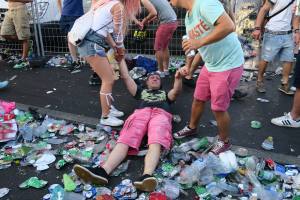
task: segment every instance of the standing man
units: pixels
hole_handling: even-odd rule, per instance
[[[197,127],[207,101],[211,100],[211,108],[216,119],[219,133],[218,138],[211,151],[216,155],[230,148],[229,138],[230,118],[227,111],[229,107],[231,98],[236,87],[238,86],[243,70],[244,57],[241,45],[235,32],[235,26],[233,22],[225,11],[221,3],[217,0],[170,0],[173,6],[184,8],[187,12],[185,20],[186,30],[190,39],[183,41],[183,48],[186,53],[197,48],[205,64],[198,78],[195,89],[190,121],[188,125],[178,132],[174,133],[174,137],[178,139],[198,133],[197,132]],[[185,67],[186,74],[191,70]]]
[[[58,8],[61,14],[60,23],[60,25],[61,31],[67,35],[68,33],[72,28],[76,19],[83,15],[84,13],[82,0],[63,0],[63,6],[61,0],[57,0]],[[79,59],[77,54],[77,50],[75,46],[69,42],[68,41],[68,46],[73,62],[70,69],[71,71],[80,69],[80,64]]]
[[[134,19],[134,22],[142,28],[147,24],[158,18],[159,22],[160,23],[156,32],[154,48],[156,57],[158,64],[158,72],[162,78],[166,76],[164,75],[169,75],[168,69],[169,67],[169,61],[170,55],[168,46],[172,38],[173,34],[177,28],[178,25],[176,13],[175,12],[167,0],[140,0],[149,13],[140,23],[137,19]]]
[[[298,54],[295,68],[294,73],[294,84],[292,84],[296,87],[296,91],[294,97],[292,108],[290,112],[280,117],[274,118],[271,121],[271,123],[278,126],[296,128],[300,128],[300,55]],[[300,22],[300,13],[296,13],[297,16],[295,16],[295,24],[298,29]],[[296,5],[298,10],[300,5]]]
[[[281,85],[278,89],[282,92],[288,95],[292,95],[295,93],[290,90],[289,83],[288,84],[290,74],[294,60],[294,42],[297,42],[299,39],[299,28],[293,19],[293,6],[292,2],[295,0],[267,0],[263,5],[258,14],[255,24],[255,29],[252,35],[253,35],[254,39],[260,39],[262,35],[262,28],[266,29],[263,35],[263,40],[261,52],[261,59],[259,63],[259,69],[258,76],[256,84],[256,88],[257,92],[261,93],[265,93],[266,91],[263,81],[263,77],[269,62],[273,61],[276,56],[278,56],[280,61],[283,62],[283,69],[282,76]],[[269,20],[263,28],[263,24],[266,15],[271,16],[276,13],[281,10],[283,11],[271,18]],[[290,5],[287,7],[285,6]]]
[[[7,40],[15,41],[19,41],[22,42],[22,56],[18,63],[15,64],[14,68],[17,69],[24,68],[28,68],[29,66],[28,55],[29,49],[30,27],[29,23],[30,17],[30,15],[27,9],[26,4],[32,2],[32,0],[8,0],[8,10],[5,14],[5,17],[1,27],[1,36]]]

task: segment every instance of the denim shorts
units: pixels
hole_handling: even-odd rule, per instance
[[[85,57],[98,55],[102,57],[106,57],[105,49],[108,48],[108,44],[106,42],[105,37],[100,35],[94,31],[92,30],[90,30],[87,34],[82,42],[78,47],[78,51],[81,57]]]
[[[293,34],[277,35],[270,33],[264,33],[262,48],[261,56],[262,60],[267,61],[265,62],[270,62],[274,60],[275,56],[278,56],[280,61],[285,62],[293,62],[294,60],[294,45]]]
[[[61,31],[66,34],[71,30],[73,26],[75,21],[77,21],[75,20],[81,16],[66,16],[62,15],[60,19],[59,24]]]

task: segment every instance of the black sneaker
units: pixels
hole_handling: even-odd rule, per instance
[[[154,191],[157,185],[157,179],[151,175],[145,174],[136,181],[134,182],[134,186],[139,190],[147,192],[151,192]]]
[[[106,172],[102,167],[96,168],[88,168],[75,164],[73,168],[74,171],[76,175],[84,181],[84,182],[99,185],[103,185],[108,184],[109,175]]]
[[[183,84],[187,85],[188,87],[195,88],[196,84],[195,80],[193,78],[191,79],[183,78]]]
[[[78,62],[74,61],[69,67],[68,70],[72,73],[76,73],[81,71],[81,64],[77,61]]]
[[[231,97],[234,99],[238,100],[247,96],[249,94],[247,92],[243,92],[239,90],[236,89],[234,92],[233,96]]]
[[[90,76],[89,81],[89,85],[101,85],[101,80],[97,74],[95,73],[94,73]]]

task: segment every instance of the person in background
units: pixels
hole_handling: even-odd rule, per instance
[[[30,25],[29,23],[30,19],[30,15],[27,9],[26,4],[26,3],[30,3],[33,1],[31,0],[8,0],[8,10],[5,14],[5,17],[1,27],[1,35],[4,39],[14,41],[18,41],[22,42],[22,56],[20,60],[15,64],[13,68],[18,69],[25,68],[29,68],[30,65],[28,59],[28,55],[30,46],[29,42],[30,36]]]
[[[177,16],[170,4],[167,0],[140,0],[149,13],[145,18],[140,21],[135,18],[134,21],[142,30],[147,24],[157,19],[159,20],[159,25],[155,35],[154,47],[156,59],[158,63],[158,72],[162,78],[169,74],[168,67],[169,69],[169,63],[170,55],[168,46],[178,25]]]
[[[84,14],[83,5],[83,1],[81,0],[63,0],[63,4],[62,5],[62,0],[57,0],[57,3],[59,11],[61,15],[60,21],[59,22],[61,31],[66,35],[68,34],[68,33],[72,28],[76,19],[77,19]],[[72,58],[72,63],[69,69],[71,71],[77,70],[81,67],[77,53],[77,49],[73,44],[68,41],[68,47],[70,54]]]

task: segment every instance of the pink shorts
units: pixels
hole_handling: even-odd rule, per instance
[[[136,109],[133,114],[130,115],[126,121],[120,133],[120,136],[117,143],[121,143],[126,144],[135,150],[139,150],[140,145],[143,138],[148,130],[148,145],[153,144],[158,144],[162,145],[165,149],[169,150],[172,142],[172,132],[171,134],[172,128],[171,124],[172,122],[172,115],[164,110],[159,108],[151,108],[147,107],[142,109]]]
[[[177,20],[176,22],[165,23],[160,25],[159,26],[156,32],[155,39],[154,50],[157,51],[163,50],[167,48],[172,38],[173,34],[177,28],[178,24]]]
[[[196,88],[194,94],[194,98],[200,101],[205,101],[211,100],[211,109],[214,111],[226,111],[229,107],[232,95],[239,84],[243,71],[243,66],[222,72],[209,72],[205,66],[204,66],[201,71],[196,84]]]

